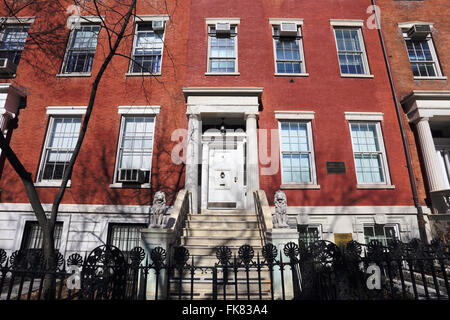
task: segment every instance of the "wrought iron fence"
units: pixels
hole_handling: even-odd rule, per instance
[[[126,256],[115,246],[99,246],[84,258],[78,254],[72,254],[66,260],[58,252],[55,266],[49,270],[44,268],[42,253],[35,250],[31,252],[15,251],[8,258],[4,250],[0,250],[0,300],[38,300],[42,299],[91,300],[198,299],[268,300],[303,299],[311,300],[384,299],[449,299],[450,293],[448,278],[450,272],[449,249],[441,240],[435,239],[428,246],[417,239],[407,243],[392,241],[386,246],[375,240],[366,245],[351,240],[345,247],[337,247],[333,242],[317,241],[307,245],[301,241],[297,244],[290,242],[280,249],[270,243],[263,246],[259,253],[251,245],[243,245],[237,251],[225,246],[217,247],[215,256],[205,261],[205,257],[192,256],[184,246],[174,247],[169,253],[160,247],[153,248],[147,256],[142,248],[136,247]],[[44,295],[45,279],[52,279],[53,296]]]

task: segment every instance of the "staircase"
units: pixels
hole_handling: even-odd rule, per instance
[[[238,248],[246,243],[254,248],[255,254],[254,261],[256,261],[256,256],[258,252],[261,260],[262,238],[257,216],[254,211],[238,210],[202,210],[201,214],[188,214],[180,244],[189,250],[190,256],[188,263],[192,263],[193,258],[195,267],[212,267],[217,263],[216,250],[218,246],[226,246],[230,248],[233,255],[232,262],[235,254],[238,258]],[[211,269],[204,273],[197,269],[194,276],[194,299],[211,299],[213,286]],[[238,299],[248,299],[247,278],[245,268],[239,268],[237,277]],[[256,270],[250,270],[249,274],[250,298],[259,299],[259,287],[258,274]],[[226,299],[234,299],[236,286],[234,271],[230,268],[227,279],[226,294]],[[261,284],[261,292],[264,298],[270,297],[270,284],[268,271],[264,270],[260,272]],[[186,269],[182,279],[182,297],[189,299],[191,290],[191,273]],[[218,268],[217,281],[218,298],[223,300],[224,294],[222,269]],[[176,274],[171,280],[171,295],[178,297],[180,276]]]

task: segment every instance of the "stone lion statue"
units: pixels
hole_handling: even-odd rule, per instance
[[[169,218],[167,214],[168,209],[166,205],[166,200],[165,193],[161,191],[157,191],[154,197],[152,206],[150,210],[149,225],[150,228],[164,228],[167,223]]]
[[[286,196],[284,192],[280,190],[279,190],[275,192],[274,199],[275,209],[275,213],[272,217],[273,223],[274,228],[287,228],[289,227],[288,223],[287,208],[287,200]]]

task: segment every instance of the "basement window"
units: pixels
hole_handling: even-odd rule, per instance
[[[373,240],[377,240],[382,243],[383,246],[387,246],[390,241],[397,239],[399,239],[398,225],[394,224],[374,224],[372,225],[364,225],[364,235],[366,244],[369,244]]]

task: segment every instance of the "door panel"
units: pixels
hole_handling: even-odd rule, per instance
[[[208,200],[208,207],[213,207],[236,208],[241,206],[243,191],[242,175],[243,159],[242,148],[228,149],[210,148],[209,167],[209,177]]]

